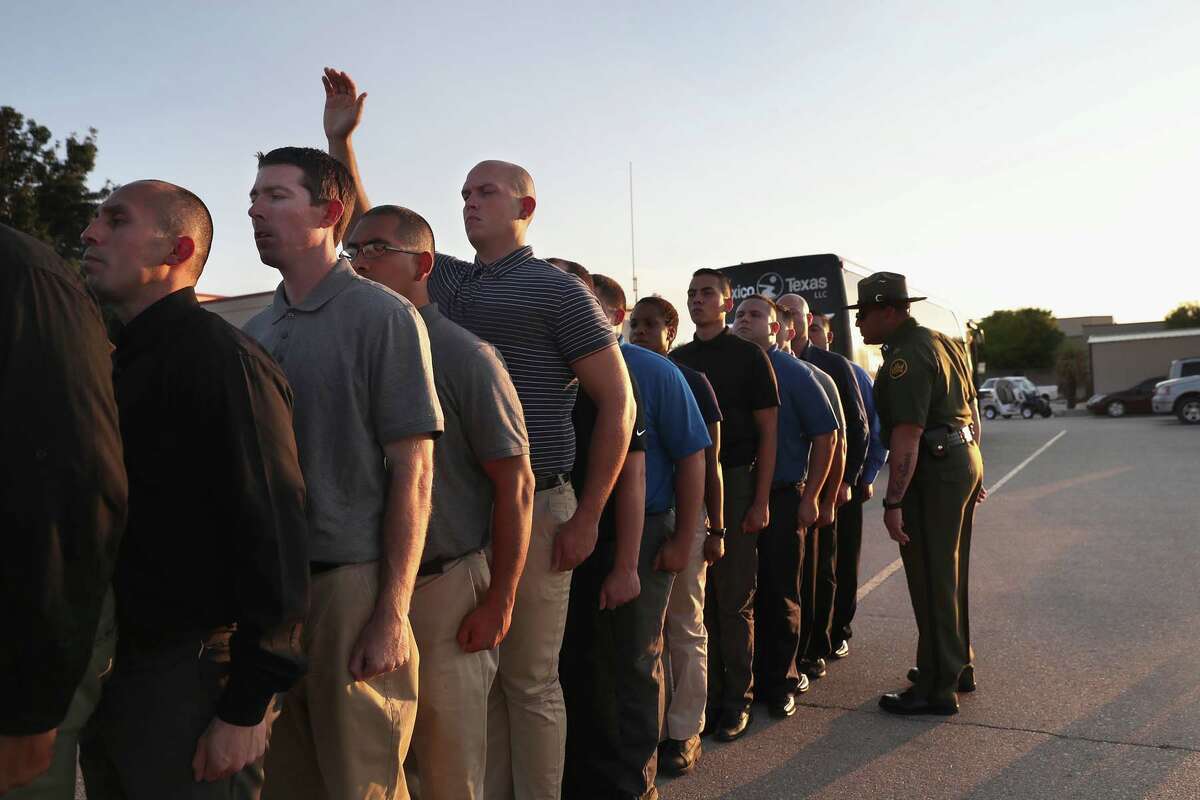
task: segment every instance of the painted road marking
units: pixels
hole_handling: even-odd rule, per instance
[[[991,487],[987,489],[989,496],[995,493],[1029,464],[1047,450],[1068,432],[1064,429],[1005,475]],[[859,602],[901,568],[903,559],[897,558],[860,587],[856,595]]]

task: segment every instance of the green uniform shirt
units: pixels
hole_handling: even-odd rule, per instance
[[[915,319],[909,319],[899,326],[885,341],[882,347],[884,362],[876,376],[874,387],[876,406],[882,425],[882,439],[886,446],[896,425],[908,423],[927,429],[939,426],[962,429],[972,421],[971,405],[977,397],[965,355],[961,347],[942,333],[920,326]]]

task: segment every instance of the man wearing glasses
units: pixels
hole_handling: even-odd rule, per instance
[[[410,634],[408,614],[429,518],[434,440],[443,429],[425,326],[411,302],[360,276],[335,252],[354,202],[352,180],[346,168],[323,152],[307,148],[281,148],[261,156],[248,210],[261,260],[283,275],[272,304],[244,326],[281,365],[295,393],[295,434],[308,492],[311,602],[303,639],[311,670],[287,695],[266,760],[263,798],[407,799],[408,795],[402,766],[411,740],[417,706],[418,652]]]
[[[520,402],[498,351],[443,316],[429,297],[427,283],[435,258],[433,231],[423,217],[405,208],[385,205],[374,208],[361,217],[349,234],[343,255],[359,273],[395,291],[414,303],[427,326],[438,392],[446,427],[435,448],[431,517],[409,616],[421,654],[419,673],[420,696],[413,741],[423,800],[464,800],[484,797],[488,697],[497,669],[499,644],[507,634],[529,539],[534,490],[527,435]]]
[[[595,299],[580,282],[533,255],[524,238],[537,204],[531,175],[516,164],[484,160],[469,172],[461,190],[465,231],[477,254],[473,263],[438,254],[428,292],[443,314],[493,346],[503,355],[524,410],[536,490],[527,563],[519,584],[510,632],[499,649],[499,668],[488,709],[487,797],[499,800],[510,797],[556,800],[560,796],[564,761],[566,713],[557,672],[573,569],[591,553],[597,541],[601,514],[624,462],[635,414],[631,383],[614,336]],[[326,69],[324,123],[330,154],[350,168],[359,208],[369,208],[350,139],[360,120],[365,98],[347,74]],[[571,413],[579,387],[597,404],[598,416],[589,454],[587,481],[578,498],[569,481],[576,455]]]

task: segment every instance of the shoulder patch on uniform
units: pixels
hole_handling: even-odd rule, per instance
[[[889,365],[889,374],[891,378],[896,379],[903,377],[907,373],[908,369],[907,362],[903,359],[897,359]]]

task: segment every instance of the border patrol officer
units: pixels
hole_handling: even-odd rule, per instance
[[[942,334],[922,326],[910,315],[909,304],[926,298],[909,296],[904,275],[882,272],[863,279],[859,284],[856,321],[867,344],[882,344],[884,362],[875,379],[874,392],[885,444],[890,448],[888,489],[884,498],[885,524],[892,539],[899,542],[919,635],[916,670],[909,672],[914,685],[904,692],[883,694],[879,706],[895,714],[956,714],[958,709],[957,691],[974,689],[973,654],[970,644],[967,595],[969,551],[974,507],[981,499],[983,465],[978,446],[979,432],[977,399],[963,348]]]

